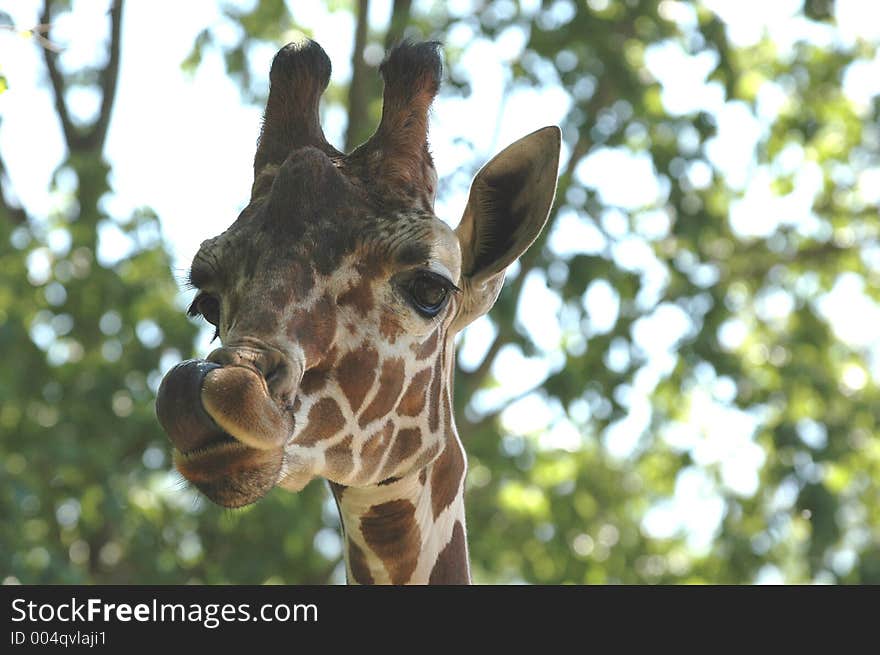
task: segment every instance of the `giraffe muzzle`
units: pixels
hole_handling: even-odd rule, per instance
[[[270,450],[282,448],[292,430],[292,416],[281,409],[271,396],[265,379],[255,368],[239,365],[211,368],[205,375],[201,387],[201,402],[205,410],[219,427],[245,445],[261,450]]]
[[[223,366],[215,362],[200,360],[187,360],[177,365],[167,373],[160,386],[156,403],[157,417],[176,449],[174,460],[178,471],[212,500],[227,507],[235,507],[255,502],[271,489],[277,481],[283,460],[283,446],[292,426],[292,420],[270,397],[266,383],[258,370],[242,365]]]

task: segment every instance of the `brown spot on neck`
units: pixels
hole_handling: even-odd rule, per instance
[[[373,421],[389,414],[397,402],[401,394],[404,381],[405,365],[403,360],[399,358],[392,358],[383,362],[379,378],[379,387],[372,401],[359,417],[359,426],[363,428]]]
[[[439,327],[423,342],[420,344],[411,346],[418,360],[423,360],[428,358],[436,351],[439,334]]]
[[[334,399],[326,397],[320,399],[310,408],[308,416],[308,423],[296,440],[297,445],[310,446],[337,433],[343,427],[345,422],[338,405]]]
[[[358,481],[362,484],[366,484],[376,473],[381,463],[385,451],[391,441],[394,431],[394,422],[390,420],[385,423],[383,428],[372,435],[366,440],[361,450],[361,470],[358,476]]]
[[[439,514],[453,502],[459,493],[465,470],[465,461],[459,444],[455,436],[449,436],[447,440],[443,451],[434,463],[431,473],[431,499],[433,515],[436,520]]]
[[[452,407],[449,389],[449,385],[444,385],[443,390],[442,415],[447,431],[453,423],[452,411]]]
[[[442,442],[436,441],[429,446],[421,451],[408,468],[412,471],[421,469],[420,482],[424,485],[427,474],[427,467],[439,454],[443,446]]]
[[[415,507],[409,500],[400,499],[372,506],[360,519],[360,527],[367,546],[381,559],[388,573],[392,584],[400,585],[409,581],[417,565],[420,549],[420,532],[415,519]]]
[[[327,448],[325,452],[326,470],[325,477],[329,479],[335,479],[339,480],[343,479],[353,471],[354,465],[352,447],[353,435],[347,435],[344,439],[334,446]]]
[[[371,585],[375,583],[366,560],[365,554],[362,550],[355,542],[348,540],[347,544],[348,562],[352,577],[355,582],[362,585]]]
[[[452,535],[449,541],[440,553],[430,574],[429,585],[463,585],[470,584],[470,580],[466,539],[461,521],[456,521],[454,525]]]
[[[421,414],[424,408],[426,400],[428,385],[431,374],[431,368],[429,367],[416,374],[412,379],[406,391],[401,398],[395,411],[400,415],[413,417]]]
[[[375,349],[364,347],[345,354],[340,360],[336,370],[337,381],[343,393],[346,397],[353,411],[359,410],[367,393],[374,383],[378,361],[378,354]]]
[[[400,469],[401,465],[409,458],[417,452],[422,444],[422,433],[420,428],[416,427],[399,430],[395,436],[393,444],[387,461],[383,471],[383,476],[386,477],[403,473]]]
[[[442,362],[439,357],[435,363],[433,377],[431,383],[429,394],[429,414],[428,419],[430,432],[437,432],[440,422],[440,407],[441,395],[442,373]]]

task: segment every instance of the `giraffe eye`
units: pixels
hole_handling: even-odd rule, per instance
[[[218,326],[220,319],[220,305],[219,301],[215,296],[205,295],[200,298],[198,302],[198,310],[206,320],[214,326]]]
[[[422,271],[412,278],[408,286],[408,291],[412,304],[419,313],[426,317],[433,318],[442,310],[446,303],[450,292],[456,288],[449,280],[435,273],[427,271]]]
[[[219,329],[220,317],[220,301],[216,296],[208,294],[200,294],[194,300],[187,313],[191,316],[201,315],[209,323]]]

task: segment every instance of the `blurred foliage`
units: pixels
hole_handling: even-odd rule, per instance
[[[454,31],[493,41],[517,29],[525,35],[524,52],[511,64],[509,88],[561,86],[572,102],[562,127],[567,151],[550,226],[512,272],[489,321],[496,335],[482,364],[456,372],[457,417],[470,461],[467,500],[470,550],[477,582],[594,583],[747,583],[766,577],[793,582],[880,582],[880,399],[874,343],[842,338],[822,309],[830,289],[858,287],[870,302],[880,300],[880,253],[876,201],[865,201],[866,173],[878,170],[878,98],[861,107],[842,92],[846,71],[877,54],[877,43],[797,39],[785,50],[765,36],[749,46],[732,46],[724,21],[702,4],[652,0],[545,1],[538,3],[475,0],[469,10],[454,4],[394,2],[394,25],[440,40]],[[152,414],[160,368],[191,353],[195,332],[176,304],[176,285],[151,212],[111,218],[102,209],[109,169],[100,152],[70,152],[52,192],[58,207],[47,225],[1,217],[0,286],[0,435],[0,574],[28,582],[317,582],[339,579],[335,513],[321,484],[294,495],[277,491],[250,509],[231,512],[204,505],[169,475],[168,449]],[[815,179],[804,220],[779,219],[758,235],[734,229],[733,211],[748,193],[741,183],[727,179],[709,156],[718,132],[717,116],[706,110],[677,112],[646,62],[649,49],[672,45],[691,57],[710,56],[708,82],[729,106],[768,120],[759,135],[751,174],[767,177],[774,198],[791,200]],[[252,54],[315,27],[298,23],[287,2],[266,0],[224,10],[239,39],[218,39],[211,26],[198,35],[184,67],[194,71],[208,51],[219,51],[247,101],[261,102],[267,72],[251,69]],[[648,156],[660,184],[660,198],[641,207],[614,207],[578,173],[578,165],[603,148]],[[526,280],[537,280],[559,298],[559,347],[542,347],[523,323],[521,304]],[[549,373],[522,397],[485,400],[498,387],[496,359],[511,353],[548,364]],[[684,500],[718,520],[708,539],[695,540],[685,515],[658,529],[654,519]],[[553,410],[553,420],[535,433],[514,430],[505,413],[535,396]],[[551,247],[551,236],[564,215],[590,227],[596,242],[562,254]],[[109,223],[133,237],[131,253],[110,265],[95,261],[101,230]],[[835,3],[808,0],[797,18],[816,32],[835,29]],[[449,46],[447,94],[468,93],[470,75],[457,63],[467,46]],[[659,356],[653,346],[660,317],[683,317],[687,326]],[[612,318],[591,315],[587,298],[594,289],[607,289],[619,309]],[[378,87],[367,87],[367,112],[351,133],[366,135],[379,116]],[[747,485],[730,473],[729,462],[751,464],[758,478]],[[561,427],[580,435],[576,444],[548,441],[546,431]],[[336,83],[325,102],[347,107],[347,88]],[[388,34],[370,25],[366,44],[384,48]],[[726,435],[741,425],[741,437],[719,444],[715,429]],[[330,10],[357,13],[357,3],[338,2]],[[626,430],[637,437],[627,450],[616,441]]]

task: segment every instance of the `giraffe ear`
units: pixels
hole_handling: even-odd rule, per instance
[[[527,250],[545,226],[555,194],[561,138],[560,128],[548,125],[513,143],[497,155],[478,172],[473,182],[462,220],[456,230],[462,254],[462,282],[465,293],[462,313],[457,321],[459,329],[491,308],[501,288],[506,268]]]

